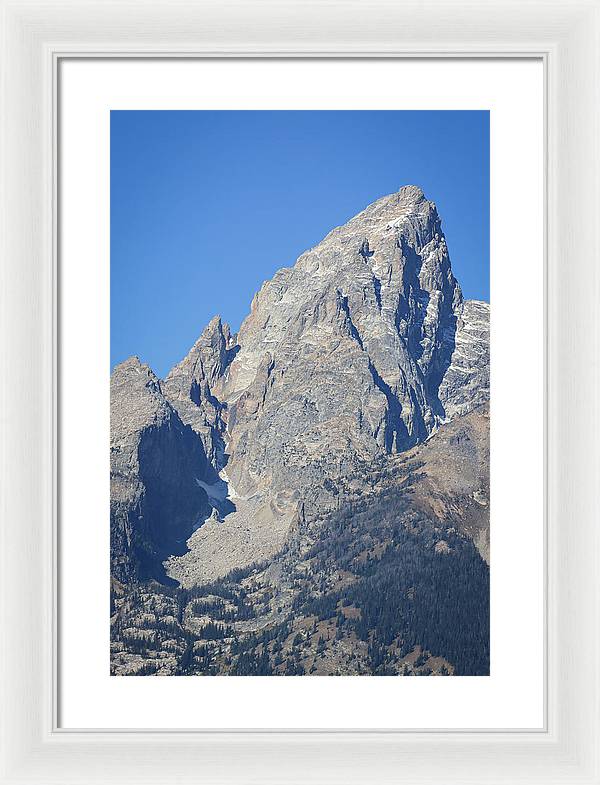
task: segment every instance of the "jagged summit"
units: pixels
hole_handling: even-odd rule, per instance
[[[420,225],[422,229],[428,225],[437,224],[441,231],[441,223],[435,203],[427,199],[422,189],[418,186],[408,185],[401,188],[396,192],[381,197],[363,209],[344,224],[333,229],[326,236],[316,247],[333,238],[350,234],[364,225],[375,231],[378,227],[385,231],[396,228],[403,219],[412,219],[414,225]]]
[[[184,359],[174,366],[165,379],[166,383],[170,384],[177,379],[183,382],[190,373],[198,382],[201,378],[212,384],[223,374],[227,361],[227,352],[233,347],[233,340],[229,325],[221,320],[220,316],[216,315],[211,320]]]
[[[141,361],[138,355],[132,355],[119,363],[115,366],[114,370],[120,369],[124,370],[124,369],[136,367],[139,368],[146,364]]]
[[[159,380],[149,365],[141,360],[138,355],[132,355],[114,366],[111,376],[111,380],[128,378],[138,384],[144,384],[145,380],[159,382]]]
[[[201,438],[206,452],[212,465],[218,470],[219,457],[223,450],[221,433],[224,427],[221,418],[221,404],[218,397],[218,387],[223,376],[236,351],[234,338],[227,323],[222,322],[221,317],[217,315],[209,323],[184,359],[172,368],[162,384],[162,388],[166,397],[177,409],[183,421],[194,429]]]
[[[401,451],[425,439],[446,416],[437,392],[444,374],[450,364],[458,309],[462,303],[462,292],[452,273],[448,251],[435,205],[415,186],[408,186],[373,203],[342,226],[329,233],[322,242],[301,255],[293,267],[283,269],[262,286],[238,335],[239,350],[228,368],[221,391],[228,404],[232,450],[231,471],[237,482],[250,488],[253,477],[261,477],[265,453],[269,454],[270,474],[279,463],[300,474],[312,464],[311,455],[327,453],[336,466],[349,455],[373,456],[379,452]]]
[[[111,378],[111,433],[113,438],[123,435],[127,435],[133,428],[137,428],[146,423],[159,422],[169,416],[168,408],[161,391],[160,380],[148,365],[144,363],[136,356],[132,356],[115,366]]]
[[[399,188],[397,193],[399,197],[408,199],[412,199],[415,201],[420,201],[425,198],[424,192],[420,186],[416,185],[404,185]]]

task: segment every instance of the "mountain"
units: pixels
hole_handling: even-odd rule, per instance
[[[186,356],[161,383],[147,367],[132,359],[115,368],[111,382],[111,418],[112,531],[114,672],[127,673],[150,667],[152,672],[290,672],[301,667],[296,660],[279,663],[256,638],[256,629],[295,630],[299,619],[310,618],[310,602],[343,602],[339,584],[356,587],[366,582],[363,566],[374,560],[379,567],[368,580],[387,582],[411,552],[428,576],[438,563],[466,570],[482,588],[489,559],[489,412],[489,304],[465,300],[453,273],[438,211],[418,187],[408,186],[372,204],[262,285],[237,336],[216,316]],[[162,584],[145,590],[164,605],[164,619],[175,615],[181,652],[163,657],[157,670],[136,652],[143,644],[123,641],[123,623],[136,630],[138,607],[130,602],[130,588],[151,577]],[[410,660],[424,657],[426,637],[409,635],[404,620],[395,640],[354,665],[338,651],[333,672],[421,672]],[[427,649],[444,671],[485,670],[486,602],[477,593],[476,632],[480,650],[472,660],[453,652],[454,661]],[[195,661],[205,627],[219,640],[230,637],[228,666],[203,652],[204,666]],[[344,617],[357,646],[368,631],[334,604],[335,618]],[[435,599],[431,582],[422,586],[423,613]],[[328,656],[329,644],[320,643],[321,650],[311,665],[317,673]],[[215,584],[216,600],[206,601],[206,586]],[[445,636],[438,630],[429,642],[438,646]],[[393,602],[400,619],[410,612]],[[162,586],[180,585],[174,596]],[[260,598],[248,599],[251,584]],[[233,623],[226,637],[220,625]],[[459,607],[474,603],[466,594]],[[336,641],[345,640],[339,625]]]

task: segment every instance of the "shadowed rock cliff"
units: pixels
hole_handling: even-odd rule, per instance
[[[210,511],[206,492],[198,484],[197,480],[205,477],[208,465],[201,440],[195,432],[184,423],[162,394],[160,382],[147,365],[142,365],[137,358],[130,358],[115,368],[111,380],[111,574],[120,581],[149,579],[167,580],[162,563],[169,555],[186,552],[185,542],[195,527]]]

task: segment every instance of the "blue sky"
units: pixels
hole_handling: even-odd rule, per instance
[[[236,331],[248,311],[252,296],[277,269],[291,265],[303,251],[319,242],[330,229],[343,223],[378,198],[408,184],[420,185],[428,198],[436,202],[448,244],[453,268],[466,297],[489,300],[489,113],[485,111],[268,111],[111,111],[111,367],[135,353],[162,377],[183,357],[213,315],[219,313]]]

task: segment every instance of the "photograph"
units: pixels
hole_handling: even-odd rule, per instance
[[[490,676],[490,659],[490,115],[488,110],[118,110],[110,111],[110,514],[110,676]]]

